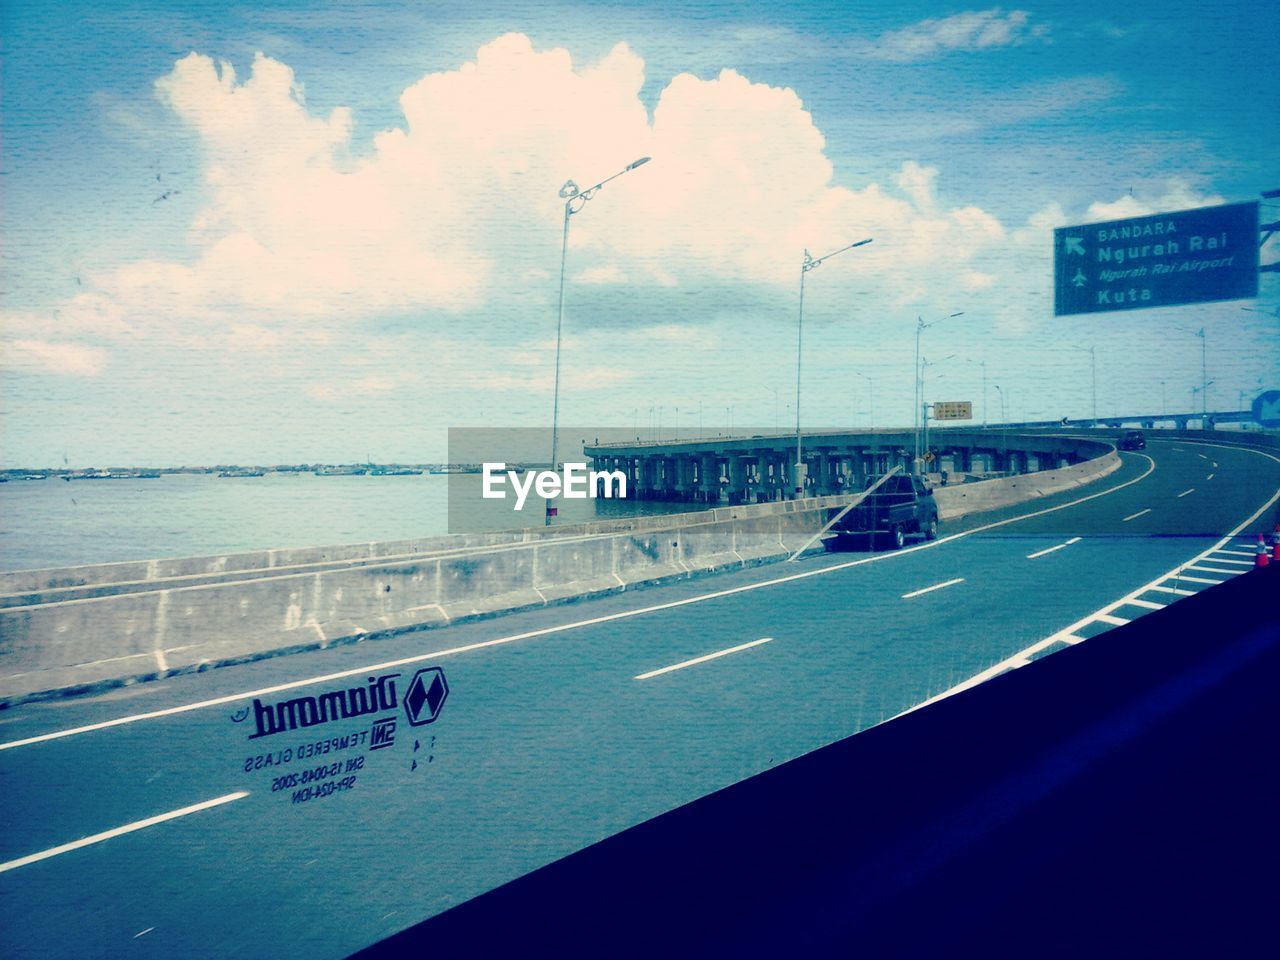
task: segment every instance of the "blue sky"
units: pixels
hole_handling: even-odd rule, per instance
[[[1100,413],[1188,406],[1200,375],[1200,327],[1207,329],[1212,405],[1227,409],[1280,379],[1275,275],[1265,276],[1259,300],[1054,319],[1049,245],[1055,225],[1242,200],[1277,186],[1279,93],[1273,51],[1256,9],[1238,0],[1208,7],[1190,3],[983,5],[711,4],[142,4],[7,3],[3,12],[3,448],[5,466],[210,463],[438,459],[448,426],[540,426],[549,415],[561,219],[557,188],[568,177],[585,187],[645,153],[654,161],[609,185],[572,221],[562,419],[583,424],[646,426],[654,406],[692,431],[700,406],[705,430],[771,428],[793,400],[799,259],[874,234],[875,243],[828,262],[807,279],[805,425],[869,424],[891,425],[909,424],[914,317],[965,313],[927,332],[924,355],[939,359],[929,397],[981,401],[981,361],[1019,418],[1088,414],[1088,346],[1097,347]]]

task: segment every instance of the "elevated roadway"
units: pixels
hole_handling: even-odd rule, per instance
[[[1265,451],[1153,438],[1146,452],[1124,454],[1123,468],[1087,488],[950,523],[940,540],[887,554],[830,554],[367,644],[325,650],[129,687],[99,696],[25,705],[0,713],[0,794],[7,826],[0,838],[0,952],[9,957],[222,956],[339,957],[638,822],[902,713],[957,688],[1076,643],[1106,643],[1108,630],[1250,570],[1253,538],[1276,523],[1280,459]],[[403,701],[392,709],[255,738],[256,708],[357,687],[396,673],[400,701],[411,699],[410,679],[429,667],[441,669],[449,687],[435,721],[415,727]],[[376,721],[395,717],[394,737],[374,732]]]

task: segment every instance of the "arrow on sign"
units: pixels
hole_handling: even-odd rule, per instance
[[[1074,253],[1084,255],[1085,252],[1082,243],[1082,238],[1069,236],[1065,236],[1065,247],[1067,253]]]
[[[1077,274],[1072,279],[1072,283],[1078,288],[1084,286],[1088,280],[1081,270],[1077,269]]]

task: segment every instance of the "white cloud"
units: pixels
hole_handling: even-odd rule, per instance
[[[589,268],[580,272],[575,278],[576,282],[584,284],[618,284],[627,282],[627,275],[615,264],[607,264]]]
[[[21,372],[76,376],[95,376],[102,372],[106,364],[106,353],[99,348],[77,344],[27,339],[0,341],[0,355],[6,368]]]
[[[905,62],[925,59],[940,53],[957,50],[972,51],[990,48],[1018,45],[1029,39],[1046,39],[1048,31],[1044,25],[1030,25],[1030,16],[1026,11],[1014,10],[1006,14],[999,7],[983,11],[969,11],[942,18],[927,19],[899,30],[884,33],[866,48],[865,54],[876,59]]]
[[[1088,207],[1085,216],[1087,221],[1101,221],[1148,215],[1154,213],[1180,210],[1225,203],[1225,199],[1214,193],[1203,194],[1197,191],[1187,182],[1179,178],[1171,178],[1158,185],[1144,185],[1142,197],[1136,196],[1132,193],[1110,202],[1095,202]]]
[[[124,344],[168,345],[209,362],[261,357],[264,373],[370,348],[362,325],[408,316],[425,335],[439,335],[461,319],[474,332],[500,325],[515,340],[541,334],[556,297],[563,202],[556,193],[569,175],[585,188],[643,155],[654,161],[607,184],[571,220],[568,295],[626,289],[601,309],[631,310],[631,323],[699,325],[725,315],[715,292],[732,289],[743,303],[793,290],[805,248],[817,256],[867,236],[876,240],[823,268],[824,298],[872,295],[894,306],[922,301],[935,288],[999,288],[1002,274],[981,264],[1008,240],[999,221],[975,206],[950,207],[937,196],[938,170],[907,161],[891,183],[852,190],[837,184],[823,134],[795,91],[757,83],[729,68],[708,80],[682,73],[665,86],[651,116],[638,96],[645,80],[643,61],[622,42],[597,63],[576,67],[565,49],[536,50],[525,35],[507,34],[481,47],[472,63],[421,77],[399,97],[405,125],[376,133],[364,156],[352,153],[353,116],[343,107],[315,116],[289,66],[258,54],[243,81],[228,64],[191,52],[155,83],[158,97],[198,138],[206,194],[175,256],[127,262],[93,277],[48,320],[29,316],[19,334],[32,342],[72,340],[85,346],[78,359],[63,350],[63,363],[85,371]],[[662,310],[645,308],[647,293],[666,297]],[[359,387],[366,396],[386,391],[371,379]]]

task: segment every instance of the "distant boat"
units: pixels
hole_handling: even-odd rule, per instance
[[[219,478],[261,477],[265,475],[263,471],[225,471],[218,474]]]
[[[347,476],[364,475],[367,473],[367,469],[363,467],[335,467],[331,468],[322,468],[314,471],[314,475],[319,476]]]

